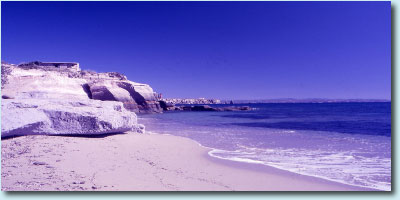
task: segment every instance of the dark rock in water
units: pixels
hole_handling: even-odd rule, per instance
[[[200,105],[196,106],[187,106],[175,107],[174,111],[175,110],[193,111],[243,111],[250,110],[252,109],[248,106],[237,106],[221,107],[217,107],[219,108],[212,107],[208,105]]]
[[[193,107],[194,106],[182,106],[182,108],[181,106],[182,110],[187,111],[191,111]]]
[[[218,110],[219,111],[243,111],[250,110],[252,109],[248,106],[242,106],[234,107],[236,106],[232,106],[228,107],[217,108]]]
[[[217,109],[211,107],[211,106],[206,105],[202,105],[200,106],[195,106],[190,109],[193,111],[217,111]]]
[[[209,108],[211,107],[208,106],[191,106],[190,109],[192,111],[205,111]]]
[[[159,101],[160,106],[163,110],[167,110],[167,106],[166,102],[161,100],[162,101]]]
[[[158,101],[160,105],[161,108],[165,111],[171,110],[175,110],[176,109],[175,105],[170,103],[166,103],[165,101],[161,100],[159,101]]]
[[[251,110],[251,107],[247,106],[242,106],[237,108],[242,111]]]
[[[174,107],[175,112],[176,111],[180,111],[184,109],[181,107]]]

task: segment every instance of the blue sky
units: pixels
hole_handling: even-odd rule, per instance
[[[156,92],[163,93],[164,97],[239,99],[310,98],[368,98],[391,99],[391,13],[390,2],[2,2],[1,23],[1,60],[16,64],[35,60],[46,61],[70,61],[79,62],[82,68],[101,72],[116,71],[125,74],[132,81],[150,84]]]

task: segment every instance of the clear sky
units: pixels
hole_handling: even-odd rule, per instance
[[[123,73],[132,81],[150,84],[155,91],[163,93],[164,97],[239,99],[310,98],[368,98],[391,99],[391,11],[390,2],[91,2],[1,2],[1,60],[16,64],[35,60],[44,61],[70,61],[79,62],[82,68],[101,72],[114,71]]]

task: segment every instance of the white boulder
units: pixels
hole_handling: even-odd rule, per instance
[[[4,137],[24,135],[35,135],[39,134],[44,135],[86,135],[116,133],[128,131],[138,131],[142,129],[137,123],[137,118],[135,113],[127,111],[123,106],[121,102],[111,101],[87,100],[76,101],[49,99],[2,99],[1,116],[1,136]]]

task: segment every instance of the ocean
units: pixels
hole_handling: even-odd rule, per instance
[[[162,114],[148,114],[139,116],[139,123],[146,125],[146,132],[187,137],[196,141],[203,146],[212,148],[208,155],[217,158],[247,163],[263,164],[296,173],[325,179],[350,185],[389,191],[391,190],[391,102],[380,102],[378,103],[278,103],[256,104],[241,104],[235,106],[249,106],[253,109],[249,111],[217,112],[197,111],[173,111]],[[210,105],[215,107],[229,105]]]

